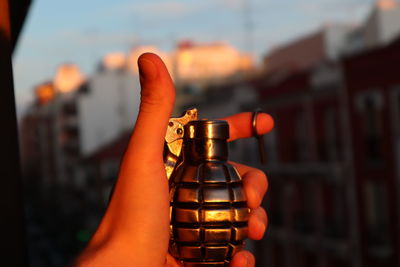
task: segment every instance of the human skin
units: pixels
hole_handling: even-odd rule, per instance
[[[166,133],[167,125],[173,109],[175,97],[175,89],[171,78],[162,60],[155,54],[147,53],[140,56],[138,60],[141,88],[141,101],[138,117],[128,145],[122,160],[118,176],[110,202],[98,228],[86,247],[74,263],[75,266],[87,266],[104,267],[116,266],[121,267],[138,266],[153,267],[182,265],[168,253],[169,233],[169,188],[163,161],[164,138]],[[243,179],[244,190],[247,197],[248,206],[251,210],[248,225],[248,234],[251,239],[258,240],[263,237],[267,224],[267,216],[265,211],[260,205],[268,187],[267,178],[262,171],[233,162]],[[251,137],[253,133],[251,127],[252,114],[248,112],[235,115],[221,119],[228,121],[230,129],[230,141],[241,138]],[[249,251],[241,251],[234,256],[231,262],[231,266],[236,267],[255,266],[254,256]],[[268,114],[262,113],[257,116],[257,133],[262,134],[269,132],[273,127],[273,120]]]

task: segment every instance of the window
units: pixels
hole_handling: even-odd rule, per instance
[[[296,160],[301,161],[307,161],[310,157],[309,158],[310,154],[308,143],[309,136],[308,133],[308,123],[305,112],[303,111],[299,111],[296,117],[295,126],[295,134],[296,138],[295,143],[296,141],[295,148],[295,156]]]
[[[327,237],[336,238],[346,238],[347,234],[346,198],[344,186],[340,185],[327,184],[323,184],[322,187],[323,192],[322,197],[324,205],[323,209],[325,226],[324,230]]]
[[[379,123],[378,113],[376,107],[376,105],[372,97],[367,97],[365,100],[365,107],[364,120],[366,133],[365,140],[367,150],[367,154],[370,160],[374,160],[373,161],[381,159],[380,142],[381,142],[380,138]]]
[[[339,148],[339,144],[338,140],[339,138],[337,129],[336,124],[337,121],[336,110],[332,108],[326,111],[324,115],[324,136],[325,140],[324,144],[326,153],[326,159],[329,161],[337,161],[339,157],[338,152]]]
[[[307,182],[296,182],[293,184],[292,203],[292,207],[294,218],[293,222],[295,230],[301,233],[312,233],[314,230],[314,224],[313,219],[312,221],[316,200],[316,190],[318,190],[317,185]]]
[[[389,212],[388,208],[389,206],[387,185],[382,181],[376,181],[370,180],[365,183],[364,188],[364,207],[365,221],[367,229],[368,234],[367,238],[370,243],[387,243],[388,235],[389,231],[388,227],[389,221]]]
[[[356,98],[356,102],[357,108],[360,113],[360,117],[362,121],[362,135],[365,151],[366,159],[371,163],[379,163],[383,161],[382,144],[382,128],[381,113],[381,109],[383,105],[383,97],[379,91],[371,91],[367,93],[361,94]]]

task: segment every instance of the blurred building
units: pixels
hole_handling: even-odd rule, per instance
[[[63,64],[58,67],[56,74],[53,80],[53,84],[57,91],[57,92],[62,93],[66,93],[74,91],[85,81],[85,77],[84,76],[80,71],[78,67],[74,64]]]
[[[131,134],[131,130],[126,132],[122,133],[112,141],[98,148],[89,155],[84,158],[85,166],[89,181],[93,188],[95,193],[96,193],[99,204],[106,206],[110,198],[110,194],[115,182],[116,177],[117,177],[122,157],[128,145]]]
[[[395,0],[377,0],[366,19],[348,35],[348,44],[346,48],[346,53],[353,53],[368,49],[385,45],[393,41],[400,33],[400,4]]]
[[[127,60],[127,68],[134,74],[138,74],[137,60],[141,54],[148,52],[155,53],[161,57],[175,82],[179,84],[188,84],[196,83],[205,84],[211,81],[225,78],[238,72],[247,71],[254,66],[253,58],[248,54],[240,52],[229,44],[224,42],[204,43],[197,43],[189,40],[178,42],[176,49],[170,52],[161,51],[154,46],[139,46],[132,49],[129,53]]]
[[[28,108],[21,121],[20,133],[22,162],[26,188],[30,198],[27,206],[29,223],[28,238],[30,243],[39,245],[31,248],[31,257],[35,258],[35,262],[41,262],[38,266],[50,265],[57,266],[69,261],[82,247],[96,228],[105,206],[104,194],[102,188],[103,180],[97,178],[96,174],[84,158],[111,141],[122,133],[132,129],[139,105],[138,78],[127,71],[125,54],[113,53],[105,56],[96,73],[87,79],[80,73],[76,66],[70,64],[59,66],[53,81],[40,84],[35,90],[35,102]],[[40,254],[46,256],[36,257]]]
[[[82,188],[85,176],[80,159],[78,115],[77,102],[79,82],[72,83],[75,77],[84,77],[75,71],[63,71],[65,66],[61,66],[56,74],[57,82],[47,82],[35,87],[35,101],[27,110],[21,121],[20,130],[21,156],[22,169],[24,180],[25,196],[30,200],[26,202],[27,238],[29,245],[29,256],[33,266],[61,265],[69,260],[76,252],[80,250],[83,244],[75,241],[77,233],[82,226],[91,221],[91,214],[96,211],[95,207],[86,212],[86,219],[70,221],[66,218],[79,218],[84,211],[81,207],[87,206],[79,192]],[[90,194],[85,194],[83,198],[88,198]],[[65,68],[70,69],[71,64]],[[61,89],[57,86],[61,84]]]
[[[80,90],[82,93],[77,102],[79,113],[79,127],[81,135],[80,141],[81,155],[85,157],[117,138],[120,134],[132,129],[136,119],[139,107],[140,97],[140,88],[138,75],[129,71],[129,62],[124,54],[118,53],[114,53],[105,56],[98,70],[81,86]]]
[[[220,42],[205,44],[198,44],[191,41],[184,41],[179,43],[174,56],[174,73],[178,83],[193,83],[197,82],[201,83],[205,83],[210,81],[227,77],[241,71],[247,71],[253,67],[253,59],[249,54],[245,54],[239,51],[227,43]]]
[[[348,35],[352,28],[348,25],[342,24],[328,24],[316,32],[287,43],[283,45],[278,46],[270,51],[264,59],[266,72],[294,72],[308,69],[324,60],[330,60],[330,61],[338,59],[346,47]]]
[[[400,77],[397,70],[397,66],[400,59],[400,35],[396,40],[381,48],[376,48],[345,59],[343,68],[346,75],[346,96],[350,121],[348,129],[352,146],[352,160],[354,171],[358,209],[361,251],[363,266],[400,266],[400,182],[399,175],[400,151],[399,147],[400,111]]]
[[[260,97],[259,105],[275,118],[275,129],[267,136],[268,165],[262,168],[268,173],[271,188],[268,198],[267,206],[269,211],[270,225],[269,234],[265,241],[259,244],[258,249],[260,254],[267,252],[268,257],[261,257],[262,263],[267,266],[360,266],[360,251],[358,220],[357,213],[359,208],[355,201],[355,184],[349,152],[351,146],[348,129],[349,118],[345,112],[345,106],[343,102],[344,82],[339,63],[321,63],[313,68],[275,79],[274,75],[267,76],[256,82]]]
[[[192,104],[199,108],[202,117],[215,118],[243,111],[253,111],[258,105],[275,118],[275,129],[266,136],[268,164],[263,166],[258,163],[257,146],[255,139],[241,140],[230,145],[231,159],[262,168],[269,175],[270,187],[265,205],[269,213],[269,229],[265,240],[253,244],[259,266],[400,266],[399,253],[400,230],[398,226],[400,217],[400,169],[397,165],[400,161],[400,78],[396,67],[400,58],[400,38],[387,45],[333,61],[323,60],[312,66],[298,71],[268,73],[255,78],[211,86]]]
[[[399,98],[400,78],[397,69],[400,53],[400,33],[396,30],[400,25],[399,16],[392,16],[398,11],[398,4],[393,1],[377,1],[365,23],[358,28],[343,26],[328,26],[315,33],[273,50],[265,59],[265,71],[258,76],[209,86],[200,97],[196,97],[191,105],[197,106],[204,116],[214,118],[242,111],[251,111],[260,106],[275,118],[275,129],[266,136],[268,164],[263,166],[257,163],[257,146],[255,140],[241,140],[231,145],[231,158],[264,169],[269,176],[270,186],[267,199],[264,204],[269,213],[269,228],[266,238],[253,246],[259,266],[400,266],[400,223],[400,167],[399,131],[400,127]],[[359,49],[353,50],[354,35],[362,28],[364,36],[375,27],[375,38],[365,38]],[[375,15],[380,19],[370,19]]]
[[[228,44],[223,42],[207,43],[203,44],[190,41],[183,41],[178,44],[177,48],[173,54],[173,71],[177,93],[175,109],[182,110],[196,102],[203,97],[200,95],[204,93],[211,84],[223,84],[230,80],[240,80],[242,75],[246,75],[252,70],[254,70],[254,61],[251,55],[242,52]]]
[[[281,71],[288,72],[305,70],[317,64],[323,60],[334,61],[342,56],[385,45],[393,41],[400,33],[400,4],[395,0],[377,0],[371,9],[366,19],[356,26],[348,24],[339,24],[335,23],[325,25],[319,30],[306,36],[300,37],[285,44],[276,47],[270,51],[264,59],[266,72],[274,72]]]
[[[196,44],[187,41],[181,43],[175,51],[170,53],[164,53],[151,46],[142,46],[132,49],[128,55],[118,52],[110,53],[104,56],[95,73],[87,78],[79,71],[78,67],[72,64],[65,64],[60,66],[51,82],[44,83],[36,89],[36,101],[28,110],[23,118],[21,127],[22,155],[27,166],[36,172],[36,176],[46,179],[69,182],[83,186],[85,180],[82,176],[87,176],[84,169],[81,165],[82,159],[89,158],[102,148],[108,145],[133,128],[139,107],[140,95],[140,88],[138,75],[137,60],[140,55],[145,52],[155,52],[165,61],[167,67],[178,84],[178,90],[186,101],[178,102],[177,106],[183,105],[201,92],[200,84],[222,79],[252,67],[252,59],[225,43],[201,44]],[[35,157],[36,151],[42,151],[40,155]],[[199,90],[188,90],[195,88]]]
[[[79,141],[78,118],[76,98],[78,93],[77,89],[84,79],[84,77],[75,65],[67,64],[59,67],[56,73],[54,81],[44,83],[36,87],[35,92],[35,101],[28,109],[22,120],[21,127],[21,153],[23,166],[23,170],[30,176],[41,178],[40,182],[43,186],[48,187],[59,185],[70,185],[80,180],[81,173],[76,172],[73,166],[77,163],[79,156]]]
[[[395,68],[400,56],[400,41],[395,41],[389,45],[346,58],[339,64],[335,63],[325,64],[276,80],[271,75],[259,80],[257,85],[261,99],[259,104],[275,118],[275,128],[268,139],[269,164],[263,167],[269,175],[271,188],[267,205],[269,211],[270,225],[269,236],[258,246],[262,263],[266,266],[400,266],[399,248],[399,171],[396,163],[400,162],[398,147],[399,111],[399,92],[400,78]]]

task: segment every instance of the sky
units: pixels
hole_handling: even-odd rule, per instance
[[[171,51],[180,40],[189,40],[200,42],[226,41],[241,51],[251,52],[259,59],[272,48],[303,35],[317,30],[327,24],[338,23],[358,24],[369,11],[374,0],[170,0],[70,0],[66,1],[54,0],[34,0],[13,57],[14,74],[17,108],[20,113],[33,97],[33,89],[35,85],[52,79],[58,66],[63,63],[76,63],[87,77],[94,72],[102,57],[107,53],[118,51],[127,52],[133,47],[140,45],[154,45],[164,51]],[[248,41],[249,31],[252,42]]]

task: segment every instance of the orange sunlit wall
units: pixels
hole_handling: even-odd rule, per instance
[[[39,105],[43,105],[54,99],[55,95],[55,89],[52,83],[51,82],[47,82],[36,87],[35,92],[35,94],[36,100]]]

